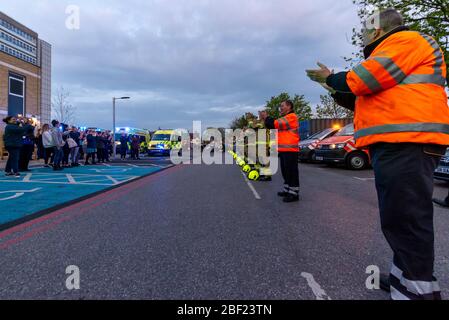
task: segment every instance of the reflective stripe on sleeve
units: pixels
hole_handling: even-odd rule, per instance
[[[377,92],[382,90],[382,87],[375,77],[362,65],[361,64],[356,67],[353,70],[355,73],[373,93]]]

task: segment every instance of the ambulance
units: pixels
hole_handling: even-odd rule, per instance
[[[166,156],[170,155],[171,150],[181,150],[181,139],[179,135],[173,130],[159,130],[154,133],[148,146],[148,156]]]

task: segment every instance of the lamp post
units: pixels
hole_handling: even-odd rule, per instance
[[[129,97],[123,97],[119,98],[113,97],[113,127],[112,134],[113,140],[112,138],[113,150],[113,160],[115,160],[116,156],[116,141],[115,137],[116,131],[116,100],[127,100],[131,98]]]

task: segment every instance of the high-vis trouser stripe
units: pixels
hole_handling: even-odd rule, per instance
[[[449,134],[449,125],[440,123],[412,123],[408,124],[399,124],[385,125],[368,128],[360,130],[355,133],[355,139],[377,134],[393,133],[408,132],[427,132]]]
[[[384,68],[398,84],[402,82],[405,77],[406,79],[406,75],[401,69],[392,59],[384,57],[374,57],[373,60],[374,60],[381,64]]]
[[[437,281],[428,282],[424,281],[414,281],[406,279],[403,275],[403,272],[397,266],[393,264],[391,274],[398,279],[403,286],[410,292],[417,295],[421,295],[432,294],[436,292],[441,292],[439,285]]]
[[[353,70],[365,84],[373,93],[375,93],[382,90],[382,87],[375,77],[362,65],[358,65],[358,66],[353,69]]]
[[[408,84],[434,84],[445,87],[444,86],[446,85],[446,80],[442,75],[432,74],[412,74],[403,80],[401,84],[407,85]]]

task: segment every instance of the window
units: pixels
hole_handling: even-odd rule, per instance
[[[9,78],[8,113],[11,116],[16,116],[20,114],[25,114],[25,77],[19,75],[11,74],[10,73]]]

